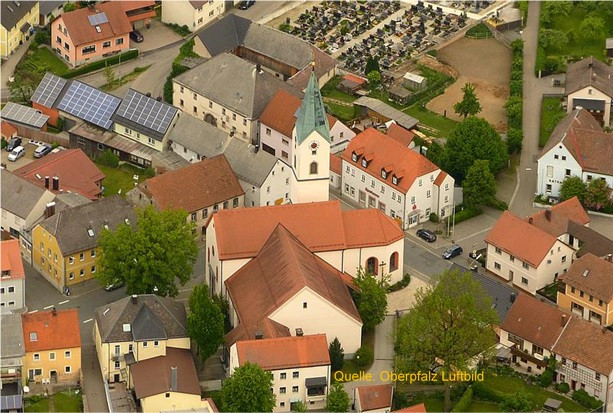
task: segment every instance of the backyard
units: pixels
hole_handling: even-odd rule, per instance
[[[565,117],[566,113],[561,106],[561,99],[554,97],[545,97],[542,99],[541,112],[541,119],[539,143],[539,147],[543,148],[546,144],[551,134],[559,122],[561,120]]]
[[[24,399],[24,412],[48,412],[52,411],[57,412],[83,412],[83,407],[82,396],[79,390],[75,390],[74,389],[51,395],[47,397],[39,395],[32,396]]]
[[[134,188],[134,175],[138,175],[138,181],[139,183],[146,179],[146,171],[130,164],[123,164],[116,168],[96,163],[96,165],[106,176],[103,182],[104,191],[103,192],[103,196],[109,196],[114,194],[118,194],[121,188],[121,195],[124,196],[126,192]]]

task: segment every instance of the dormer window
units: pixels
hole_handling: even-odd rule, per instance
[[[393,176],[392,179],[392,183],[395,185],[399,184],[398,183],[398,178],[395,176]]]
[[[358,157],[357,153],[353,152],[352,155],[352,161],[357,162],[358,158]]]
[[[383,168],[381,171],[381,177],[384,179],[388,178],[387,177],[387,173]]]
[[[361,163],[364,168],[368,167],[368,161],[364,158],[363,158]]]

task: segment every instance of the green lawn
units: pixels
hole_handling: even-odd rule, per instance
[[[35,402],[31,402],[39,398],[36,396],[29,398],[24,398],[24,412],[50,412],[49,405],[49,399],[43,397],[39,400]]]
[[[49,71],[59,76],[64,76],[70,71],[69,67],[52,51],[45,47],[41,47],[31,52],[31,53],[25,60],[23,64],[41,71]]]
[[[423,131],[426,135],[438,138],[448,138],[453,130],[457,127],[458,122],[442,116],[418,105],[414,105],[405,109],[404,112],[413,117],[419,120],[419,122],[427,127],[435,129],[436,131],[425,130]]]
[[[69,391],[60,393],[53,394],[53,403],[55,412],[82,412],[83,410],[82,396],[80,391],[79,394],[75,394],[74,389]]]
[[[502,410],[500,406],[497,403],[484,401],[474,401],[468,408],[467,412],[501,412]]]
[[[338,104],[331,102],[325,102],[325,104],[329,109],[331,114],[335,117],[344,122],[349,122],[355,119],[355,111],[353,106],[346,106]]]
[[[604,44],[605,38],[609,36],[604,32],[601,39],[589,41],[583,39],[578,30],[580,25],[587,15],[586,11],[581,7],[574,7],[572,12],[567,16],[558,15],[553,18],[550,28],[562,31],[566,33],[574,33],[564,51],[564,55],[585,56],[593,55],[600,60],[606,60]],[[605,30],[609,29],[613,27],[613,13],[597,13],[598,16],[603,18],[605,22]],[[613,4],[605,4],[602,7],[612,8]],[[553,51],[545,50],[550,54],[554,54]]]
[[[561,106],[561,99],[553,97],[545,97],[542,99],[539,147],[541,148],[545,146],[551,134],[561,119],[565,117],[566,113]]]
[[[339,74],[331,79],[322,87],[321,92],[322,96],[331,98],[347,102],[351,102],[355,101],[358,97],[343,92],[337,89],[338,84],[343,80]]]
[[[103,196],[108,196],[119,193],[118,192],[121,188],[123,197],[125,193],[134,187],[133,175],[139,175],[139,182],[141,182],[145,179],[143,170],[131,165],[127,164],[120,165],[118,168],[113,168],[97,163],[95,164],[106,176],[103,182],[104,189]]]

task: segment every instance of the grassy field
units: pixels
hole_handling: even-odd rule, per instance
[[[79,412],[83,411],[83,405],[82,400],[81,393],[77,394],[73,391],[67,392],[57,393],[53,395],[53,404],[55,412]]]
[[[33,399],[27,398],[24,399],[24,412],[50,412],[49,405],[50,399],[44,397],[39,400],[35,402],[32,402]]]
[[[551,134],[560,120],[565,117],[566,113],[560,105],[562,99],[553,97],[545,97],[542,99],[540,133],[539,142],[539,147],[541,148],[545,146]]]
[[[133,175],[139,175],[139,179],[138,182],[142,182],[145,178],[143,174],[143,170],[131,165],[127,164],[120,165],[118,168],[113,168],[97,163],[95,164],[106,176],[103,182],[104,189],[103,196],[108,196],[119,193],[118,192],[121,188],[123,197],[125,193],[134,187]]]
[[[338,119],[346,123],[351,121],[355,119],[355,111],[353,106],[347,106],[331,102],[327,101],[329,102],[324,102],[329,109],[331,114]]]
[[[458,123],[455,121],[428,110],[420,105],[414,105],[404,110],[405,113],[419,120],[419,123],[436,130],[424,130],[423,132],[430,136],[438,138],[448,138],[453,130],[455,130]]]
[[[42,71],[48,71],[60,76],[66,75],[70,70],[68,66],[54,53],[46,47],[42,47],[35,49],[25,60],[23,65],[30,66],[28,67]]]
[[[474,401],[468,408],[467,412],[501,412],[502,408],[496,403],[484,401]]]
[[[343,80],[339,74],[331,79],[322,87],[321,92],[322,96],[347,102],[352,102],[357,99],[357,97],[343,92],[337,89],[338,84]]]
[[[583,39],[577,29],[588,14],[582,7],[574,7],[572,12],[568,16],[558,15],[553,18],[551,23],[550,28],[562,31],[562,32],[574,34],[565,48],[564,53],[568,55],[581,56],[586,56],[593,55],[600,60],[606,60],[604,42],[607,36],[604,32],[602,38],[589,41]],[[604,14],[596,14],[605,20],[605,30],[609,29],[613,27],[613,14],[609,13],[608,17]],[[613,7],[613,4],[604,4],[603,7]],[[549,53],[554,51],[546,50]]]

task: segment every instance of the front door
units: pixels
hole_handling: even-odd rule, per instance
[[[55,370],[51,371],[50,372],[50,380],[52,384],[56,384],[57,382],[57,371],[53,371]]]
[[[360,190],[359,193],[359,204],[365,206],[366,204],[366,193]]]
[[[369,196],[369,208],[376,208],[377,206],[377,202],[375,197]]]
[[[114,380],[112,381],[116,382],[119,382],[120,380],[120,374],[114,374]]]

